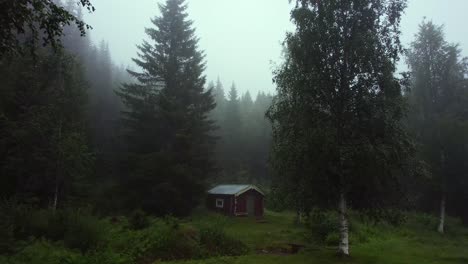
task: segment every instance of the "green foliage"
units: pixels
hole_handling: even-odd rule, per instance
[[[21,251],[17,254],[10,258],[6,263],[10,264],[59,264],[68,263],[72,264],[76,263],[80,263],[79,261],[82,256],[78,253],[70,250],[63,246],[63,244],[57,243],[52,243],[48,241],[44,240],[38,240],[27,246]]]
[[[106,234],[106,227],[98,218],[94,216],[87,210],[60,210],[56,211],[43,209],[36,209],[11,202],[4,202],[0,207],[0,214],[2,217],[0,223],[0,232],[5,234],[0,240],[2,247],[0,252],[10,252],[18,246],[14,243],[23,240],[27,240],[33,237],[40,239],[47,239],[53,241],[62,241],[66,247],[79,250],[83,252],[97,248],[103,241]]]
[[[225,231],[218,227],[213,226],[211,227],[207,227],[201,228],[200,233],[200,242],[206,252],[207,255],[212,256],[236,256],[246,254],[248,250],[247,246],[239,240],[229,237],[225,232]]]
[[[336,235],[338,231],[338,219],[337,215],[330,212],[326,212],[318,209],[314,209],[306,219],[306,226],[311,235],[311,239],[320,242],[324,242],[328,243],[329,235],[331,240],[335,234]]]
[[[106,226],[97,218],[89,213],[78,210],[74,212],[68,212],[66,218],[66,230],[63,237],[64,243],[67,247],[74,249],[79,249],[80,251],[85,252],[89,250],[98,248],[103,241],[106,234]]]
[[[337,232],[333,232],[328,234],[324,240],[325,244],[328,246],[335,246],[340,243],[340,237],[338,233]]]
[[[14,249],[15,243],[15,236],[16,212],[19,209],[14,201],[4,200],[0,200],[0,254],[5,253],[9,253]]]
[[[0,26],[0,55],[10,52],[20,52],[23,48],[17,34],[28,36],[31,48],[34,49],[37,44],[50,44],[55,48],[61,44],[61,38],[63,31],[63,25],[69,25],[74,22],[82,35],[86,35],[86,29],[90,29],[91,27],[61,6],[52,1],[46,0],[28,0],[24,1],[3,1],[0,5],[0,15],[2,18]],[[90,11],[95,11],[89,0],[80,0],[79,3]]]
[[[425,213],[412,213],[408,220],[408,226],[410,226],[412,230],[430,230],[432,231],[437,230],[439,219],[433,215],[432,215]]]
[[[408,81],[406,77],[396,78],[395,73],[403,49],[400,39],[400,24],[407,0],[302,1],[298,0],[290,18],[295,25],[295,31],[288,33],[284,42],[285,60],[273,73],[278,93],[267,114],[273,125],[273,146],[272,150],[273,188],[284,197],[297,212],[308,214],[314,207],[329,208],[339,206],[341,234],[347,233],[347,207],[368,212],[375,218],[386,217],[385,211],[405,205],[407,201],[404,180],[412,179],[415,173],[414,144],[402,121],[406,115],[407,104],[403,95]],[[344,241],[341,254],[349,254],[348,243]],[[324,240],[329,233],[319,234],[319,239]]]
[[[148,217],[144,211],[140,209],[136,209],[138,210],[133,211],[129,219],[129,223],[132,229],[139,230],[139,229],[143,229],[149,226],[149,221]]]

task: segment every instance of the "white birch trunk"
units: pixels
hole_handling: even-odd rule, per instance
[[[340,192],[339,209],[339,226],[340,240],[338,252],[341,255],[345,256],[349,256],[349,228],[347,210],[347,205],[346,198],[344,192]]]
[[[445,171],[445,153],[443,147],[440,152],[440,162],[442,174],[441,175],[442,180],[441,184],[442,188],[442,195],[440,203],[440,215],[439,222],[438,231],[440,234],[444,234],[445,224],[446,199],[445,190],[445,181],[443,172]]]
[[[301,214],[299,210],[296,211],[296,216],[294,222],[296,225],[300,224],[301,222]]]
[[[440,217],[439,222],[438,231],[440,234],[444,234],[445,218],[446,213],[445,212],[446,204],[446,200],[444,195],[441,200],[440,207]]]
[[[52,207],[53,211],[55,212],[57,208],[58,202],[58,182],[56,182],[56,185],[54,195],[54,199]]]
[[[58,205],[59,193],[59,183],[60,185],[59,179],[60,181],[62,155],[59,151],[58,158],[56,165],[55,185],[54,194],[54,198],[52,207],[54,214],[57,209]],[[58,135],[58,139],[59,139],[57,144],[58,144],[62,143],[60,142],[62,137],[62,119],[59,120]]]

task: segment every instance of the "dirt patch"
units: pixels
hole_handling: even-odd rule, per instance
[[[292,255],[296,254],[305,247],[304,245],[292,243],[285,243],[287,244],[276,245],[267,247],[262,249],[258,249],[257,252],[258,254],[269,255]]]

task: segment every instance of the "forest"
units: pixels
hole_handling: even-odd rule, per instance
[[[468,68],[468,60],[461,45],[447,40],[447,27],[426,17],[418,20],[417,32],[408,44],[404,43],[401,24],[409,3],[417,0],[305,0],[289,1],[291,30],[282,33],[281,58],[270,71],[273,90],[239,86],[237,80],[227,80],[220,74],[212,79],[207,76],[210,50],[204,49],[189,8],[193,0],[153,0],[146,27],[135,29],[146,34],[128,66],[116,61],[110,40],[93,38],[93,26],[86,18],[96,15],[97,0],[3,0],[0,6],[0,264],[55,264],[253,263],[468,263]],[[223,215],[210,209],[208,191],[217,185],[252,186],[262,194],[261,215],[240,217]]]

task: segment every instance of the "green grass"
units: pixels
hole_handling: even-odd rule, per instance
[[[239,239],[248,245],[252,252],[248,255],[237,257],[225,257],[194,261],[168,262],[174,264],[203,264],[280,263],[294,264],[299,263],[327,264],[340,263],[372,264],[376,263],[387,264],[459,264],[468,263],[468,229],[462,227],[460,223],[453,219],[449,219],[447,234],[442,236],[435,231],[436,219],[432,217],[418,214],[409,214],[407,222],[402,226],[396,228],[386,224],[372,225],[367,225],[353,219],[352,223],[353,229],[351,236],[351,258],[343,259],[337,256],[335,248],[315,245],[308,243],[305,235],[307,231],[305,227],[293,225],[294,214],[290,213],[277,213],[266,211],[266,223],[259,223],[249,218],[228,218],[205,212],[196,213],[190,221],[195,225],[221,225],[225,228],[227,233]],[[268,254],[262,254],[261,249],[280,247],[288,243],[296,243],[305,244],[306,248],[299,253],[294,255],[272,253]]]
[[[236,218],[230,217],[226,217],[213,213],[201,211],[203,212],[196,212],[190,221],[196,226],[213,225],[219,225],[225,230],[227,234],[242,241],[252,249],[255,250],[278,245],[283,245],[287,243],[305,243],[304,239],[304,235],[306,231],[304,227],[300,227],[293,225],[294,215],[289,213],[277,213],[268,211],[266,214],[266,222],[259,222],[254,219],[246,217],[240,217]]]
[[[336,214],[325,213],[323,217],[315,217],[310,227],[314,228],[314,232],[302,225],[294,225],[294,213],[277,213],[266,210],[265,221],[260,222],[250,218],[241,218],[227,217],[200,209],[190,217],[182,220],[169,217],[147,219],[148,227],[135,230],[128,218],[122,217],[100,219],[83,211],[79,214],[68,212],[48,214],[42,210],[26,215],[25,219],[16,224],[16,230],[22,230],[14,240],[0,236],[0,245],[8,245],[12,252],[0,256],[0,263],[11,264],[145,264],[159,263],[174,264],[199,264],[288,263],[336,264],[340,263],[359,264],[468,264],[468,229],[463,227],[457,219],[447,218],[447,234],[441,235],[436,232],[437,218],[422,214],[406,214],[407,220],[403,225],[397,227],[384,223],[373,225],[362,222],[356,213],[352,213],[350,229],[351,257],[343,259],[336,255]],[[306,246],[297,254],[289,254],[290,244],[300,244]],[[161,262],[174,259],[193,259],[189,261]]]

